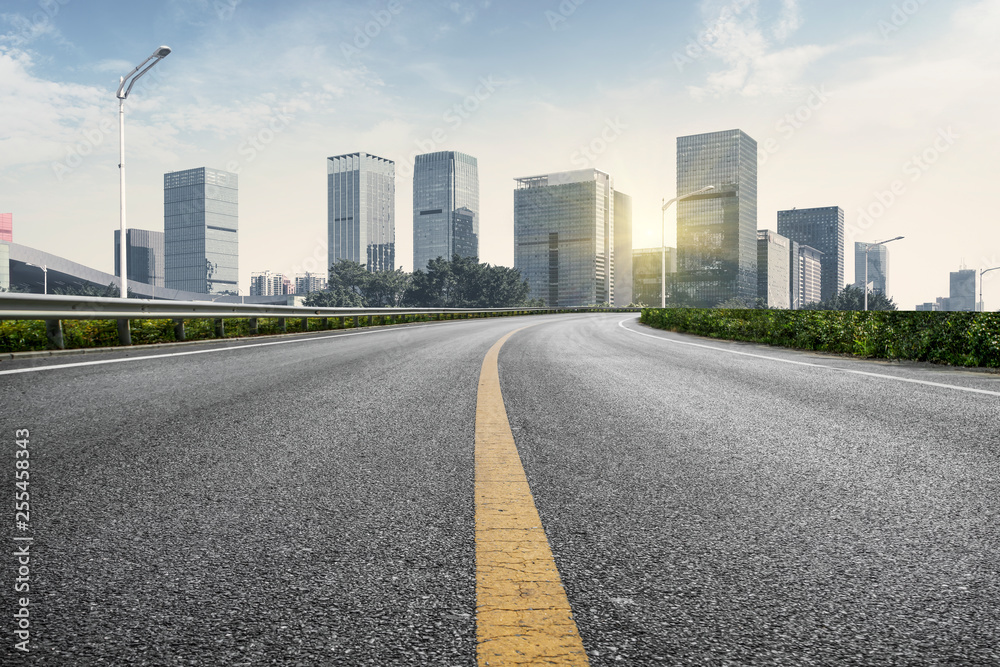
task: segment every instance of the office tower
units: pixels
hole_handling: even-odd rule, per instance
[[[614,194],[614,229],[613,262],[615,279],[614,290],[614,301],[611,305],[622,307],[628,306],[634,299],[633,293],[632,242],[632,197],[616,190]]]
[[[812,247],[803,245],[790,240],[790,280],[790,308],[796,310],[802,309],[807,305],[821,301],[822,291],[822,253]]]
[[[867,282],[873,285],[870,292],[880,292],[888,296],[888,271],[889,267],[888,250],[885,245],[871,246],[867,254]],[[855,242],[855,285],[862,289],[865,284],[865,249],[869,244],[861,242]]]
[[[791,243],[789,239],[770,230],[759,230],[757,234],[758,266],[758,285],[757,298],[768,308],[790,309],[791,305],[791,268],[792,264]]]
[[[273,273],[269,271],[257,272],[251,274],[250,293],[251,296],[265,296],[286,295],[295,293],[292,280],[280,273]]]
[[[549,307],[585,306],[603,303],[614,304],[614,194],[613,179],[608,175],[593,168],[517,179],[514,197],[514,221],[515,267],[530,284],[530,297],[542,299]]]
[[[821,300],[828,301],[838,294],[844,285],[845,273],[845,219],[843,209],[837,206],[808,209],[795,209],[778,212],[778,233],[796,243],[814,248],[822,253],[822,280],[823,288]]]
[[[415,156],[413,181],[413,270],[426,270],[430,260],[440,257],[450,261],[455,254],[463,257],[479,257],[479,184],[477,158],[451,150]]]
[[[676,278],[678,292],[686,294],[694,305],[708,308],[735,297],[752,304],[757,294],[757,143],[741,130],[732,130],[677,138],[677,196],[683,196],[708,186],[714,186],[714,190],[679,201],[677,207],[678,272]]]
[[[933,302],[926,302],[922,304],[918,304],[915,308],[915,311],[920,312],[932,312],[937,310],[937,304]]]
[[[976,271],[971,269],[950,272],[950,293],[948,301],[950,311],[976,312],[976,288],[977,278]]]
[[[312,292],[321,291],[325,289],[327,285],[327,279],[325,275],[308,273],[300,274],[295,277],[295,294],[308,294]]]
[[[13,217],[12,213],[0,213],[0,242],[13,242]]]
[[[632,271],[633,293],[631,302],[659,308],[661,303],[661,288],[663,284],[660,273],[664,263],[663,248],[633,249],[632,256]],[[667,300],[668,305],[672,303],[671,290],[677,267],[677,257],[675,248],[666,248],[665,252]],[[621,275],[620,267],[616,264],[616,276]]]
[[[161,232],[128,228],[126,232],[127,246],[126,250],[128,267],[127,276],[128,281],[144,283],[157,287],[165,287],[164,265],[165,261],[165,233]],[[114,241],[115,275],[120,277],[120,230],[114,230]]]
[[[238,293],[238,174],[208,168],[198,168],[164,174],[164,228],[165,284],[167,288],[207,294]]]
[[[395,199],[395,165],[393,161],[360,152],[328,158],[328,267],[342,260],[351,260],[365,265],[370,272],[395,270],[395,225],[394,221]]]

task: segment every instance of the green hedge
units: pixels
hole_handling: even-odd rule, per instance
[[[872,358],[901,359],[975,367],[1000,367],[1000,313],[878,311],[874,312],[704,309],[643,309],[640,322],[657,328],[723,339],[753,342],[800,349],[843,353]]]

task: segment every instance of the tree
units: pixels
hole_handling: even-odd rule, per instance
[[[83,283],[79,285],[69,286],[52,289],[51,293],[57,295],[114,298],[119,298],[121,294],[121,287],[117,284],[113,282],[104,287],[99,286],[92,283]],[[130,287],[128,293],[129,298],[134,298],[134,293]]]
[[[830,300],[806,305],[802,310],[823,310],[860,311],[864,310],[864,293],[861,288],[855,285],[847,285]],[[868,311],[897,311],[898,307],[893,300],[880,291],[868,291]]]
[[[416,270],[403,299],[407,305],[417,307],[476,308],[500,308],[523,307],[529,303],[528,296],[530,290],[527,281],[522,279],[519,271],[511,268],[480,263],[477,258],[454,255],[450,262],[441,257],[429,261],[427,271]]]

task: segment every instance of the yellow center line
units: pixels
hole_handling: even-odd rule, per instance
[[[488,352],[483,362],[478,390],[475,433],[475,493],[477,587],[477,654],[479,666],[536,665],[587,666],[589,662],[543,528],[510,430],[499,382],[498,359],[500,348],[519,329],[501,338]]]

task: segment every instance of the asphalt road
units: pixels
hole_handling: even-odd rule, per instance
[[[0,372],[45,366],[45,371],[0,375],[4,480],[14,485],[16,428],[30,430],[31,531],[8,530],[4,553],[12,553],[15,535],[31,534],[31,653],[15,651],[11,613],[4,612],[2,664],[99,665],[476,665],[476,632],[473,438],[479,373],[486,351],[505,333],[526,326],[501,348],[499,366],[507,416],[591,665],[999,665],[1000,655],[1000,376],[907,365],[874,363],[695,338],[646,329],[626,315],[574,315],[468,321],[300,337],[280,345],[210,344],[154,351],[116,352],[1,362]],[[16,559],[0,559],[4,610],[16,609]]]

